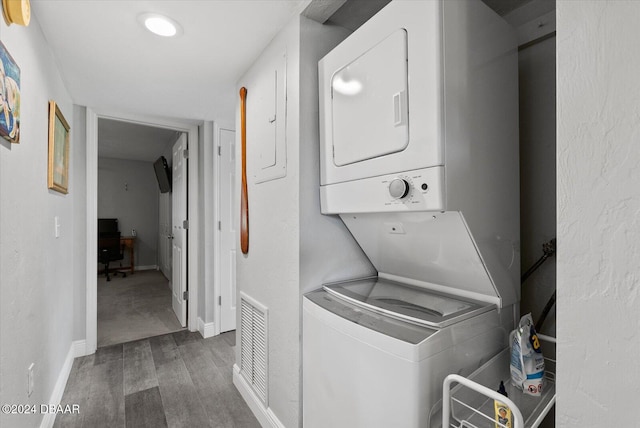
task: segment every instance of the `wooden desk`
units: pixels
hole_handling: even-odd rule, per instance
[[[124,249],[128,249],[129,251],[130,263],[130,267],[123,267],[123,269],[129,268],[132,275],[135,270],[134,265],[135,267],[134,258],[134,252],[135,242],[137,238],[134,236],[121,236],[120,240],[122,245]]]

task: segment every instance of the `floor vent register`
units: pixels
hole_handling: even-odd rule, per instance
[[[252,388],[256,395],[267,406],[267,371],[268,363],[267,354],[268,350],[267,343],[267,308],[261,305],[242,293],[241,296],[241,309],[240,342],[241,350],[240,373]]]

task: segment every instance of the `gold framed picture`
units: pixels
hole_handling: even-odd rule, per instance
[[[49,101],[49,120],[48,143],[48,188],[66,194],[68,193],[68,178],[69,156],[69,135],[70,127],[55,101]]]

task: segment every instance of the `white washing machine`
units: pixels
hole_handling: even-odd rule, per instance
[[[377,277],[328,285],[303,297],[303,423],[305,428],[420,428],[440,426],[438,412],[444,376],[451,373],[468,374],[507,345],[507,335],[519,317],[519,211],[517,43],[514,30],[479,0],[394,0],[319,61],[321,178],[320,194],[322,214],[339,215],[378,272]]]
[[[377,277],[325,285],[321,290],[306,294],[303,299],[303,417],[304,428],[370,428],[381,427],[423,428],[441,426],[440,412],[443,380],[449,373],[468,375],[507,346],[507,337],[517,315],[517,304],[506,305],[492,281],[459,212],[420,213],[359,213],[341,217],[378,271]]]
[[[371,278],[351,282],[327,285],[323,289],[306,294],[303,300],[304,424],[305,428],[378,428],[400,427],[405,428],[435,426],[441,419],[440,411],[443,379],[450,373],[469,374],[506,346],[506,332],[495,305],[446,295],[378,278]]]

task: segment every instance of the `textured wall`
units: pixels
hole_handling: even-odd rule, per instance
[[[637,404],[640,393],[640,373],[638,369],[640,309],[640,65],[640,29],[638,25],[640,1],[558,1],[557,6],[557,34],[558,132],[557,147],[558,189],[558,255],[557,259],[558,311],[557,329],[559,342],[557,427],[638,427]]]
[[[82,225],[86,208],[81,204],[85,194],[82,148],[77,148],[78,141],[73,136],[70,144],[69,193],[65,195],[47,189],[48,142],[48,100],[55,100],[71,127],[71,135],[76,132],[73,106],[36,18],[32,16],[30,27],[8,26],[0,20],[0,39],[21,69],[21,103],[20,144],[9,144],[3,139],[0,143],[0,404],[37,404],[48,403],[74,337],[74,299],[77,280],[82,280],[81,270],[85,262],[82,256],[85,234],[82,226],[76,228],[76,221]],[[0,415],[0,426],[14,428],[39,426],[42,415],[6,415]],[[34,393],[27,397],[27,367],[34,362]],[[59,217],[60,237],[54,237],[54,219]]]
[[[268,348],[269,407],[286,427],[298,426],[299,353],[298,304],[299,250],[298,175],[298,72],[299,22],[295,19],[278,34],[239,82],[238,90],[242,85],[248,88],[248,102],[251,102],[251,90],[262,73],[273,73],[272,60],[287,52],[287,68],[286,73],[288,97],[287,104],[292,107],[287,110],[287,177],[259,184],[254,183],[252,165],[259,165],[258,141],[247,141],[247,170],[249,205],[249,252],[246,256],[237,250],[237,291],[245,293],[268,308]],[[239,150],[242,145],[237,142],[237,163],[241,158]],[[248,117],[247,121],[267,120],[263,118]],[[236,168],[239,177],[241,169],[239,163]],[[240,351],[239,345],[236,350],[237,357]],[[241,325],[238,317],[237,326]]]

